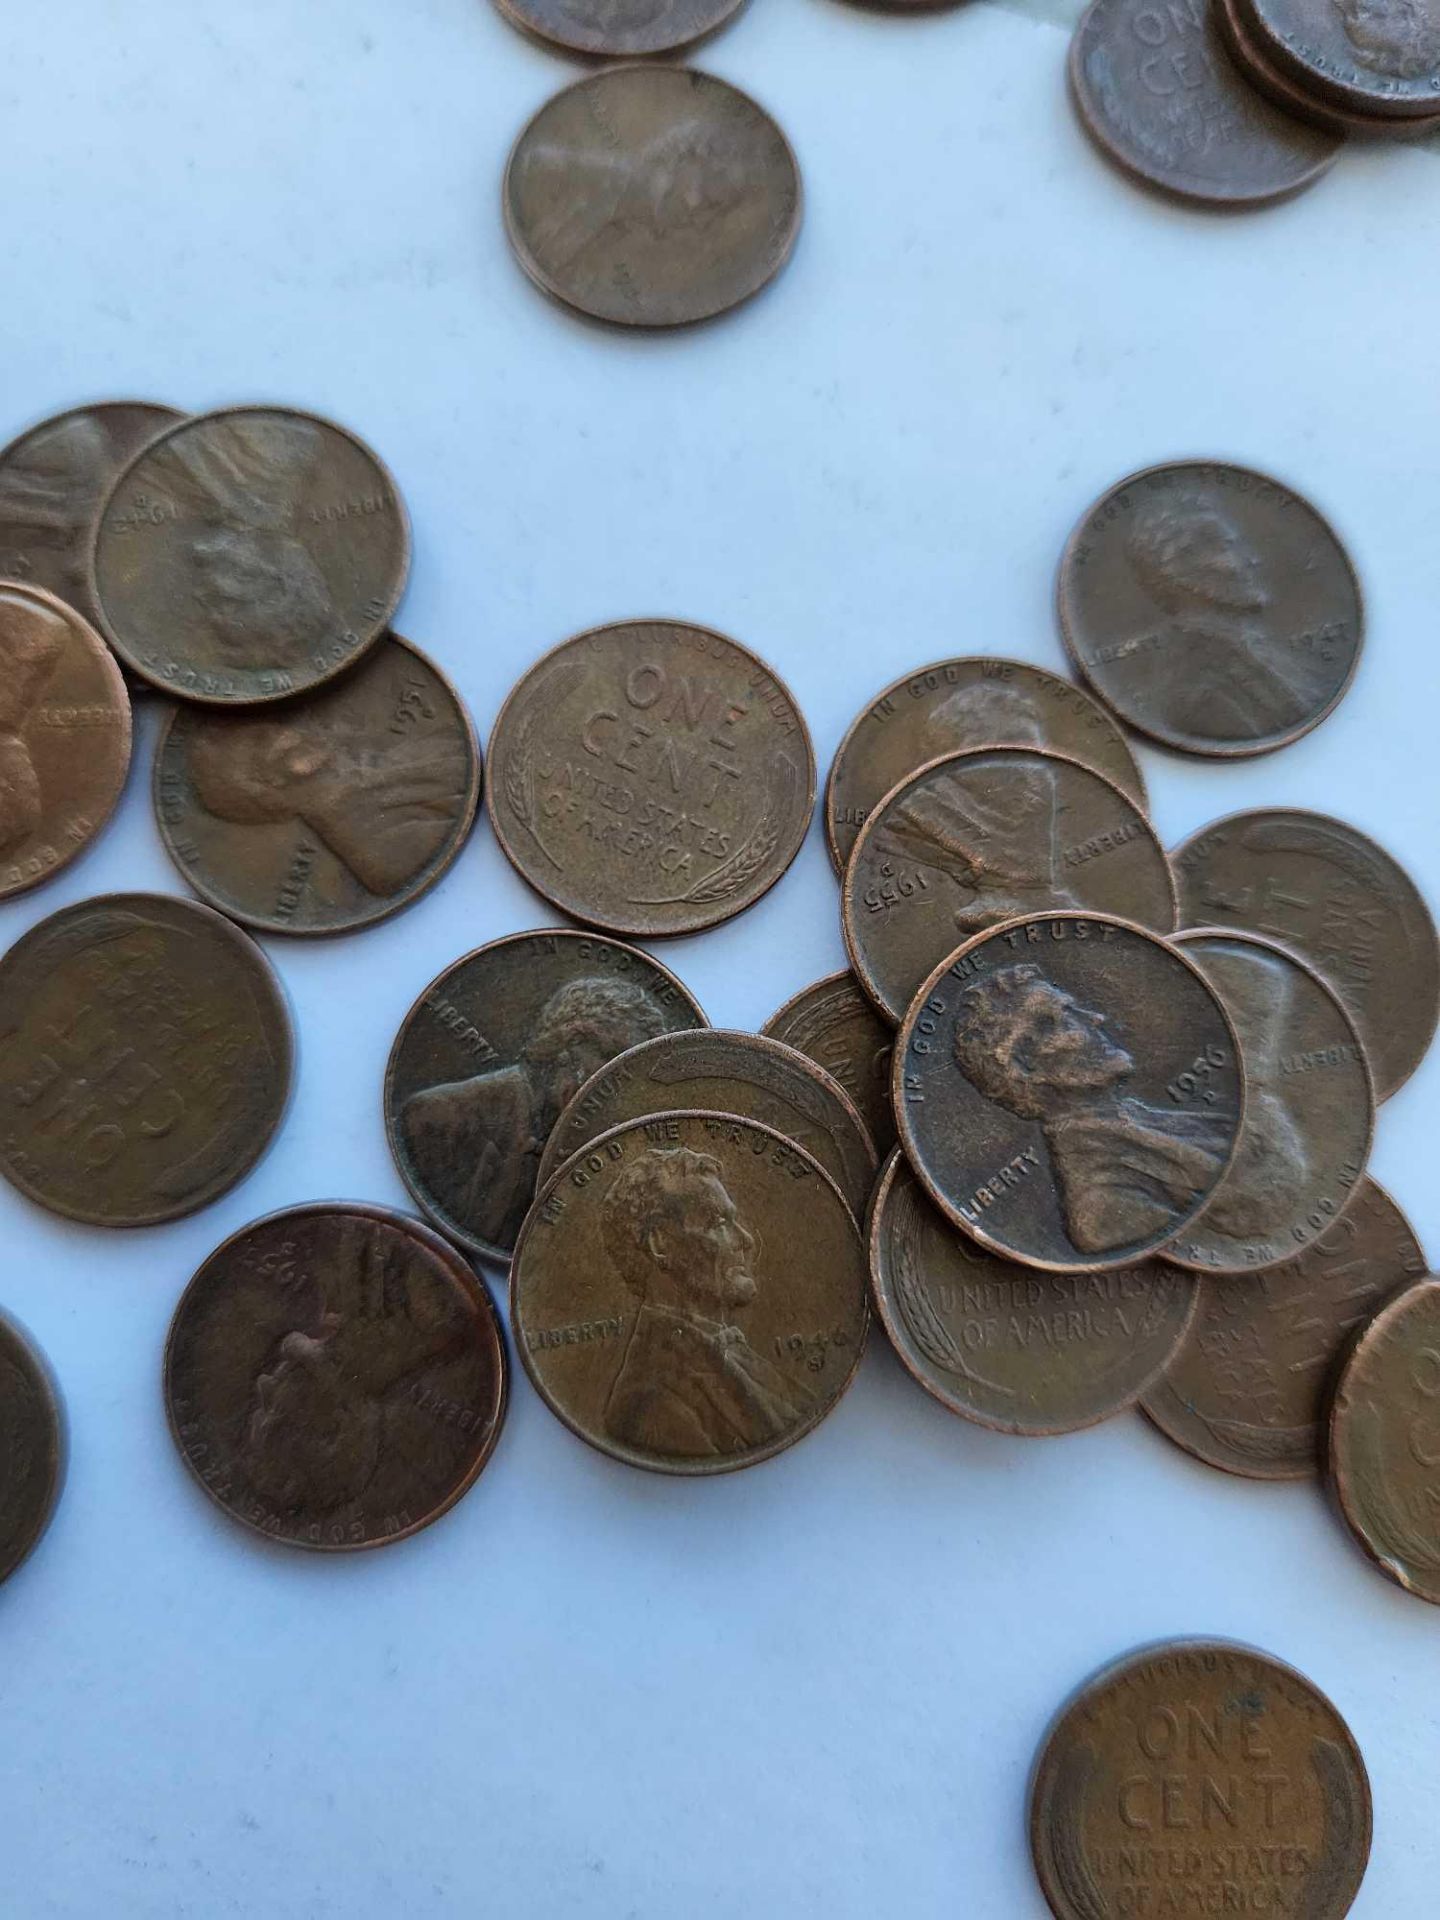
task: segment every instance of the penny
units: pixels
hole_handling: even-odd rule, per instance
[[[794,1048],[748,1032],[705,1030],[661,1035],[627,1051],[599,1070],[574,1095],[551,1133],[540,1162],[539,1184],[543,1185],[561,1164],[599,1135],[620,1124],[655,1113],[680,1109],[718,1112],[756,1120],[805,1148],[840,1188],[857,1220],[864,1218],[878,1166],[875,1149],[857,1109],[829,1075]]]
[[[802,843],[815,802],[815,762],[808,731],[788,689],[756,655],[721,634],[678,621],[623,622],[583,633],[548,653],[522,677],[505,701],[490,738],[487,804],[497,836],[509,859],[540,894],[577,919],[619,933],[651,937],[696,931],[730,918],[758,900],[785,872]]]
[[[0,898],[9,898],[49,879],[89,846],[112,815],[125,783],[131,755],[131,710],[123,678],[108,648],[86,620],[58,596],[37,588],[0,580]]]
[[[664,1032],[706,1026],[705,1015],[677,978],[647,954],[615,941],[570,930],[550,929],[507,936],[458,959],[431,982],[406,1015],[389,1055],[384,1084],[384,1112],[390,1148],[405,1185],[424,1211],[462,1245],[497,1262],[508,1263],[518,1228],[533,1198],[542,1150],[556,1120],[579,1088],[613,1057]]]
[[[1311,731],[1333,710],[1354,677],[1363,639],[1363,611],[1359,585],[1346,552],[1331,527],[1307,501],[1264,474],[1220,462],[1186,461],[1147,468],[1118,482],[1084,515],[1061,556],[1057,598],[1063,638],[1079,672],[1125,722],[1171,748],[1206,756],[1238,757],[1273,751]]]
[[[1305,1676],[1264,1652],[1223,1640],[1180,1640],[1143,1647],[1097,1673],[1066,1704],[1046,1735],[1031,1784],[1030,1841],[1042,1890],[1057,1920],[1108,1920],[1108,1916],[1235,1912],[1304,1915],[1306,1920],[1339,1920],[1350,1910],[1364,1875],[1371,1845],[1372,1809],[1368,1775],[1352,1734],[1334,1705]]]
[[[1247,11],[1253,33],[1272,60],[1314,94],[1353,112],[1397,119],[1432,116],[1440,111],[1440,7],[1435,0],[1253,0]]]
[[[508,1363],[498,1319],[484,1284],[442,1238],[404,1214],[365,1204],[325,1203],[294,1207],[255,1221],[230,1237],[202,1263],[176,1308],[164,1354],[164,1391],[171,1431],[182,1458],[206,1492],[232,1519],[284,1545],[334,1552],[382,1546],[406,1538],[445,1514],[473,1484],[495,1448],[506,1405]]]
[[[1175,925],[1175,887],[1164,851],[1143,811],[1116,786],[1077,762],[1038,749],[996,748],[937,759],[900,782],[879,802],[857,838],[842,881],[842,930],[854,973],[884,1015],[898,1023],[927,974],[965,939],[1014,915],[1081,909],[1117,915],[1167,934]]]
[[[23,1329],[7,1315],[0,1313],[0,1583],[9,1578],[36,1547],[49,1525],[62,1488],[65,1465],[65,1430],[60,1398],[45,1359]]]
[[[1350,1338],[1402,1285],[1426,1272],[1425,1260],[1409,1224],[1386,1192],[1367,1177],[1346,1210],[1294,1259],[1257,1275],[1207,1276],[1193,1325],[1159,1381],[1143,1396],[1142,1409],[1167,1437],[1205,1463],[1244,1477],[1278,1480],[1312,1477],[1321,1465],[1323,1430],[1336,1369]]]
[[[842,874],[861,827],[879,802],[898,782],[931,760],[956,752],[1000,745],[1051,749],[1107,777],[1144,812],[1147,800],[1143,776],[1119,726],[1096,700],[1071,682],[1020,661],[969,656],[938,662],[896,679],[855,718],[836,752],[825,791],[825,823],[832,860]]]
[[[674,326],[709,318],[751,297],[781,269],[793,248],[801,217],[801,183],[795,156],[776,122],[747,95],[714,76],[679,66],[633,65],[611,68],[581,79],[548,100],[522,132],[508,162],[503,189],[505,225],[521,266],[544,291],[593,318],[630,326]]]
[[[569,51],[617,61],[676,50],[710,34],[737,12],[742,0],[497,0],[500,11],[523,29]]]
[[[26,1196],[60,1215],[99,1226],[148,1226],[193,1212],[231,1188],[258,1160],[281,1122],[293,1070],[291,1027],[280,984],[257,946],[222,916],[199,904],[155,894],[119,893],[87,899],[56,912],[27,931],[0,960],[0,1172]]]
[[[855,1105],[879,1154],[888,1154],[896,1140],[889,1078],[894,1035],[848,970],[824,977],[791,998],[765,1023],[762,1033],[799,1050],[820,1065],[843,1089]]]
[[[1200,1282],[1158,1261],[1100,1273],[1043,1274],[994,1257],[963,1236],[938,1212],[897,1150],[881,1174],[868,1224],[872,1295],[892,1344],[906,1370],[941,1404],[968,1419],[1010,1434],[1036,1436],[1064,1433],[1091,1426],[1132,1405],[1171,1360],[1193,1317]]]
[[[1398,119],[1367,112],[1363,114],[1318,98],[1280,66],[1262,46],[1241,0],[1215,0],[1216,18],[1225,44],[1247,81],[1287,111],[1335,133],[1363,138],[1415,139],[1431,137],[1440,126],[1440,116],[1420,116]]]
[[[811,1155],[767,1126],[735,1116],[677,1111],[633,1121],[601,1135],[561,1167],[542,1190],[517,1242],[510,1293],[515,1344],[536,1388],[553,1412],[581,1439],[626,1464],[677,1474],[721,1473],[763,1461],[804,1437],[831,1411],[858,1370],[869,1318],[860,1232],[839,1189]]]
[[[1174,1241],[1202,1211],[1230,1166],[1242,1128],[1243,1069],[1233,1022],[1198,966],[1182,951],[1137,925],[1107,917],[1065,913],[1012,921],[965,944],[924,982],[897,1036],[893,1082],[901,1146],[922,1184],[949,1218],[991,1251],[1060,1273],[1132,1265]]]
[[[1298,809],[1262,809],[1228,816],[1200,830],[1173,851],[1182,926],[1222,926],[1260,933],[1283,943],[1313,967],[1341,997],[1364,1043],[1377,1099],[1386,1099],[1409,1077],[1426,1052],[1440,1014],[1440,948],[1428,908],[1409,877],[1383,849],[1346,822]]]
[[[481,780],[480,754],[470,719],[452,685],[418,649],[391,634],[341,680],[272,711],[240,712],[185,706],[173,711],[157,747],[152,790],[164,846],[187,881],[207,902],[246,924],[271,933],[325,934],[365,927],[405,907],[436,883],[457,856],[473,826]]]
[[[408,519],[392,478],[365,443],[333,423],[288,408],[240,407],[182,420],[146,445],[117,476],[100,512],[91,553],[91,574],[105,633],[125,663],[144,680],[180,698],[216,705],[247,705],[286,698],[333,678],[351,666],[382,636],[401,597],[409,561]]]

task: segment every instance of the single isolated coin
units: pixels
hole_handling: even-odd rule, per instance
[[[762,1033],[799,1050],[820,1065],[853,1101],[880,1156],[888,1153],[896,1141],[891,1089],[891,1063],[894,1035],[848,969],[822,978],[788,1000],[763,1026]]]
[[[1125,1916],[1237,1913],[1304,1916],[1304,1920],[1343,1920],[1358,1893],[1369,1858],[1373,1812],[1368,1776],[1353,1735],[1333,1704],[1305,1676],[1266,1653],[1227,1641],[1193,1640],[1146,1646],[1101,1671],[1068,1702],[1046,1735],[1031,1784],[1030,1839],[1040,1884],[1057,1920],[1108,1920]]]
[[[967,943],[924,982],[897,1036],[893,1087],[902,1149],[928,1192],[948,1217],[992,1251],[1042,1269],[1067,1272],[1133,1265],[1174,1241],[1202,1211],[1232,1163],[1245,1107],[1243,1068],[1233,1021],[1199,967],[1179,949],[1139,926],[1111,918],[1070,913],[1012,921]]]
[[[643,951],[602,937],[557,928],[507,936],[460,958],[433,980],[406,1015],[389,1055],[384,1084],[384,1111],[389,1146],[404,1183],[425,1212],[465,1247],[498,1263],[508,1263],[518,1229],[533,1199],[544,1143],[571,1098],[609,1059],[665,1032],[706,1026],[705,1015],[677,978]]]
[[[121,893],[91,898],[62,909],[27,931],[0,960],[0,1172],[30,1199],[65,1217],[103,1226],[149,1226],[193,1212],[229,1189],[257,1162],[281,1122],[290,1089],[293,1051],[290,1020],[278,979],[254,941],[210,908],[168,895]]]
[[[59,1394],[43,1354],[17,1322],[0,1312],[0,1583],[9,1578],[36,1547],[49,1525],[63,1485],[65,1466],[65,1424]]]
[[[1166,855],[1143,810],[1112,783],[1078,763],[1035,748],[997,748],[956,754],[928,764],[899,783],[878,803],[855,842],[842,882],[842,931],[855,974],[886,1018],[898,1023],[926,976],[963,940],[1016,915],[1075,910],[1112,914],[1166,934],[1175,926],[1175,889]]]
[[[1309,91],[1357,114],[1400,120],[1440,113],[1440,7],[1435,0],[1246,0],[1246,20],[1265,51]]]
[[[1383,849],[1348,823],[1301,810],[1263,809],[1224,817],[1199,831],[1172,852],[1182,927],[1228,927],[1272,937],[1310,964],[1341,997],[1362,1039],[1379,1101],[1394,1093],[1424,1057],[1440,1014],[1440,947],[1429,909],[1406,873]]]
[[[391,634],[339,681],[270,711],[241,713],[184,705],[173,711],[157,748],[152,792],[162,840],[185,879],[210,904],[248,925],[270,933],[326,934],[368,926],[411,903],[439,879],[462,848],[474,821],[481,781],[480,753],[471,721],[454,687],[417,648]]]
[[[788,689],[756,655],[721,634],[685,623],[659,620],[620,623],[585,632],[544,655],[511,690],[490,737],[487,803],[497,836],[509,859],[537,891],[576,919],[625,935],[652,937],[697,931],[726,920],[753,904],[783,875],[802,843],[814,807],[816,772],[809,732]]]
[[[183,1460],[211,1498],[235,1520],[282,1544],[327,1551],[365,1549],[407,1538],[448,1511],[478,1478],[498,1439],[506,1404],[507,1362],[500,1326],[487,1289],[453,1247],[409,1216],[366,1204],[326,1203],[287,1208],[242,1228],[205,1259],[176,1308],[164,1355],[164,1391],[171,1431]]]
[[[525,127],[510,156],[502,192],[507,233],[524,270],[544,291],[593,318],[630,326],[674,326],[709,318],[751,297],[781,270],[793,247],[801,219],[801,182],[795,156],[776,122],[746,94],[709,74],[678,66],[643,64],[608,68],[578,81],[551,98]]]
[[[1201,1283],[1157,1261],[1099,1272],[1063,1274],[1036,1272],[986,1253],[940,1215],[898,1151],[888,1161],[877,1188],[868,1228],[872,1297],[901,1362],[921,1386],[951,1411],[1002,1432],[1030,1436],[1061,1434],[1092,1426],[1131,1406],[1170,1361],[1192,1320]]]
[[[84,618],[58,596],[37,588],[0,580],[0,899],[12,897],[50,878],[88,847],[109,819],[124,787],[131,756],[131,709],[123,678],[107,646]]]
[[[1351,1337],[1398,1289],[1427,1272],[1424,1256],[1406,1219],[1385,1191],[1367,1177],[1344,1212],[1293,1260],[1255,1275],[1206,1276],[1195,1321],[1160,1379],[1144,1395],[1143,1410],[1168,1438],[1210,1466],[1249,1478],[1277,1480],[1311,1478],[1321,1468],[1325,1419],[1337,1370]]]
[[[91,577],[106,634],[125,664],[151,684],[182,699],[223,706],[257,704],[301,693],[343,672],[382,636],[401,597],[409,565],[409,523],[393,479],[369,447],[344,428],[309,414],[278,407],[238,407],[181,420],[145,446],[117,476],[100,512],[91,557]]]
[[[523,29],[566,50],[610,60],[624,60],[674,51],[709,35],[737,12],[743,0],[497,0],[499,11]]]
[[[856,1374],[869,1320],[860,1232],[839,1188],[806,1151],[760,1123],[715,1113],[677,1112],[633,1121],[602,1135],[563,1165],[542,1190],[517,1242],[510,1290],[515,1344],[536,1388],[554,1413],[584,1441],[628,1465],[690,1476],[729,1471],[765,1460],[801,1439],[829,1413]]]

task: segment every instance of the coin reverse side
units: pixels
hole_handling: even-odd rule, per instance
[[[65,1468],[65,1423],[58,1391],[43,1355],[23,1329],[7,1315],[0,1313],[0,1583],[9,1578],[36,1547],[51,1521],[62,1487]]]
[[[894,1146],[895,1130],[890,1090],[890,1067],[894,1035],[849,971],[840,971],[811,984],[782,1005],[760,1031],[799,1050],[820,1065],[842,1087],[859,1111],[878,1153],[884,1155]]]

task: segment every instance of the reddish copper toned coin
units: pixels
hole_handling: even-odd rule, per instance
[[[1250,0],[1246,13],[1258,41],[1271,58],[1309,91],[1352,112],[1393,119],[1433,116],[1440,111],[1440,7],[1435,0]]]
[[[39,1543],[51,1520],[63,1485],[65,1465],[65,1424],[60,1397],[44,1356],[17,1322],[0,1313],[0,1583],[9,1578]]]
[[[895,1130],[889,1080],[894,1033],[847,970],[819,979],[788,1001],[766,1022],[761,1032],[799,1050],[817,1063],[844,1089],[859,1111],[878,1153],[886,1155],[894,1144]]]
[[[1247,81],[1284,110],[1336,134],[1365,138],[1417,139],[1430,137],[1440,126],[1440,116],[1431,115],[1400,118],[1346,108],[1313,93],[1279,63],[1260,41],[1248,0],[1213,0],[1216,19],[1226,46]]]
[[[524,30],[566,50],[610,60],[625,60],[678,50],[711,33],[737,12],[743,0],[496,0],[500,11]]]
[[[225,1241],[200,1267],[176,1309],[165,1351],[164,1390],[172,1434],[186,1465],[214,1501],[236,1521],[282,1544],[324,1551],[367,1549],[406,1538],[445,1514],[473,1484],[495,1448],[505,1411],[508,1368],[500,1325],[486,1288],[452,1247],[411,1217],[365,1204],[325,1203],[291,1208],[254,1222]]]

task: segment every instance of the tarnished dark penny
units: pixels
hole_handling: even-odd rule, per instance
[[[1060,564],[1057,598],[1064,641],[1080,673],[1125,722],[1173,749],[1208,756],[1249,756],[1283,747],[1320,724],[1343,696],[1356,670],[1363,637],[1363,607],[1355,570],[1334,531],[1307,501],[1266,475],[1222,462],[1184,461],[1148,468],[1119,481],[1087,512],[1068,542]]]
[[[702,1011],[676,977],[638,948],[573,930],[549,929],[507,936],[462,957],[433,980],[410,1009],[393,1044],[385,1074],[384,1109],[389,1144],[403,1181],[427,1214],[464,1246],[502,1264],[509,1260],[516,1233],[534,1195],[541,1155],[553,1125],[577,1090],[611,1058],[662,1033],[707,1025]]]
[[[1426,1053],[1440,1014],[1440,948],[1428,908],[1405,871],[1381,848],[1348,823],[1298,809],[1263,809],[1228,816],[1202,829],[1172,852],[1182,926],[1223,926],[1256,932],[1282,942],[1315,968],[1343,999],[1364,1044],[1378,1100],[1388,1097],[1406,1080]]]
[[[522,132],[510,157],[502,192],[506,228],[522,267],[543,290],[594,318],[630,326],[673,326],[709,318],[751,297],[780,270],[792,250],[801,218],[801,183],[795,156],[775,121],[747,95],[712,75],[684,67],[648,64],[611,67],[577,82],[548,100]]]
[[[1069,1272],[1133,1265],[1180,1236],[1204,1207],[1229,1168],[1242,1127],[1243,1071],[1233,1022],[1199,968],[1178,949],[1143,928],[1114,918],[1067,913],[1012,921],[963,945],[924,982],[896,1038],[894,1090],[901,1145],[921,1182],[946,1215],[992,1251],[1049,1271]]]
[[[1400,119],[1440,113],[1440,4],[1435,0],[1248,0],[1247,17],[1263,49],[1309,91],[1356,113]]]
[[[883,1013],[898,1023],[925,977],[964,940],[1015,915],[1079,909],[1111,914],[1167,934],[1175,925],[1175,889],[1165,853],[1144,812],[1112,783],[1075,761],[1035,749],[994,748],[937,759],[900,782],[878,803],[856,840],[842,881],[842,931],[855,975]]]
[[[709,35],[738,11],[743,0],[496,0],[500,11],[523,29],[569,51],[614,60],[671,52]]]
[[[1106,709],[1073,683],[1023,662],[991,657],[961,657],[920,668],[891,683],[851,724],[832,761],[825,794],[826,831],[833,863],[842,874],[860,829],[877,804],[897,783],[929,761],[952,753],[997,745],[1045,748],[1067,756],[1110,779],[1144,812],[1147,800],[1143,777],[1123,733]]]
[[[810,1154],[768,1127],[735,1116],[679,1111],[632,1122],[605,1133],[564,1164],[542,1190],[516,1244],[510,1312],[516,1345],[537,1391],[578,1437],[626,1464],[679,1474],[715,1474],[762,1462],[805,1436],[833,1408],[858,1369],[869,1319],[860,1232],[839,1189]]]
[[[1343,1920],[1358,1893],[1371,1850],[1372,1812],[1368,1775],[1352,1734],[1334,1705],[1305,1676],[1266,1653],[1231,1642],[1189,1639],[1144,1647],[1102,1670],[1072,1697],[1050,1728],[1038,1757],[1030,1798],[1030,1843],[1043,1892],[1058,1920],[1116,1920],[1172,1914],[1293,1915],[1299,1920]]]
[[[171,1430],[184,1462],[213,1500],[235,1520],[282,1544],[332,1552],[382,1546],[410,1536],[448,1511],[475,1482],[498,1440],[506,1403],[508,1366],[498,1319],[484,1284],[445,1240],[405,1214],[359,1203],[319,1203],[276,1212],[241,1229],[207,1257],[178,1303],[166,1345],[163,1383]]]
[[[583,633],[548,653],[520,679],[502,707],[490,739],[487,807],[507,856],[536,890],[575,918],[614,932],[650,937],[696,931],[728,919],[752,904],[783,875],[802,843],[815,802],[815,761],[807,728],[788,689],[758,657],[722,634],[681,622],[656,620],[619,623]]]
[[[1093,0],[1076,28],[1069,59],[1070,89],[1085,130],[1105,156],[1135,178],[1170,195],[1216,209],[1256,208],[1288,197],[1313,184],[1332,164],[1340,144],[1324,131],[1291,118],[1246,84],[1227,54],[1215,23],[1213,0],[1187,0],[1159,9],[1148,0]]]
[[[858,1109],[879,1155],[886,1155],[896,1142],[890,1071],[894,1035],[848,970],[823,977],[784,1003],[760,1031],[791,1046],[815,1061],[843,1088]]]
[[[1089,1427],[1132,1405],[1171,1359],[1192,1320],[1200,1282],[1158,1261],[1096,1273],[1046,1274],[994,1257],[956,1230],[934,1206],[897,1150],[881,1173],[869,1222],[869,1256],[873,1298],[896,1352],[911,1375],[942,1404],[964,1417],[1008,1433],[1037,1437]]]
[[[1207,1276],[1194,1323],[1163,1377],[1143,1396],[1143,1410],[1172,1441],[1210,1465],[1244,1477],[1275,1480],[1308,1478],[1320,1471],[1324,1423],[1338,1363],[1351,1336],[1400,1286],[1426,1273],[1424,1256],[1407,1221],[1387,1193],[1367,1177],[1344,1212],[1294,1259],[1257,1275]]]
[[[51,877],[87,848],[109,819],[123,789],[131,756],[131,709],[123,678],[108,648],[86,620],[57,595],[35,588],[0,580],[0,899],[19,894]]]
[[[274,710],[241,713],[189,706],[173,712],[155,752],[153,799],[163,841],[183,876],[205,900],[236,919],[267,932],[322,935],[368,926],[409,904],[438,880],[460,851],[474,822],[482,767],[473,725],[453,686],[417,648],[391,634],[342,680]]]
[[[584,1084],[568,1104],[550,1136],[541,1159],[539,1182],[542,1186],[561,1164],[600,1134],[633,1119],[676,1109],[714,1111],[757,1120],[805,1148],[840,1188],[858,1222],[864,1218],[876,1174],[877,1154],[858,1111],[840,1086],[803,1054],[777,1040],[730,1029],[661,1035],[617,1057]]]
[[[1440,116],[1396,117],[1357,112],[1319,98],[1286,71],[1260,41],[1246,0],[1213,0],[1216,19],[1226,46],[1247,81],[1288,112],[1338,134],[1363,138],[1428,139],[1440,126]]]
[[[107,636],[125,663],[146,681],[183,699],[227,707],[285,699],[349,669],[382,635],[401,598],[409,563],[409,523],[394,481],[372,451],[348,430],[306,413],[275,407],[240,407],[184,419],[147,444],[116,477],[98,518],[91,556],[91,579]]]
[[[232,1187],[259,1159],[283,1117],[293,1068],[290,1020],[278,980],[254,941],[209,907],[157,894],[119,893],[83,900],[52,915],[25,933],[0,960],[0,1172],[24,1194],[55,1212],[97,1226],[146,1226],[191,1213]]]
[[[9,1577],[36,1547],[49,1525],[62,1488],[65,1466],[65,1424],[59,1395],[46,1360],[24,1330],[7,1315],[0,1313],[0,1583]]]

